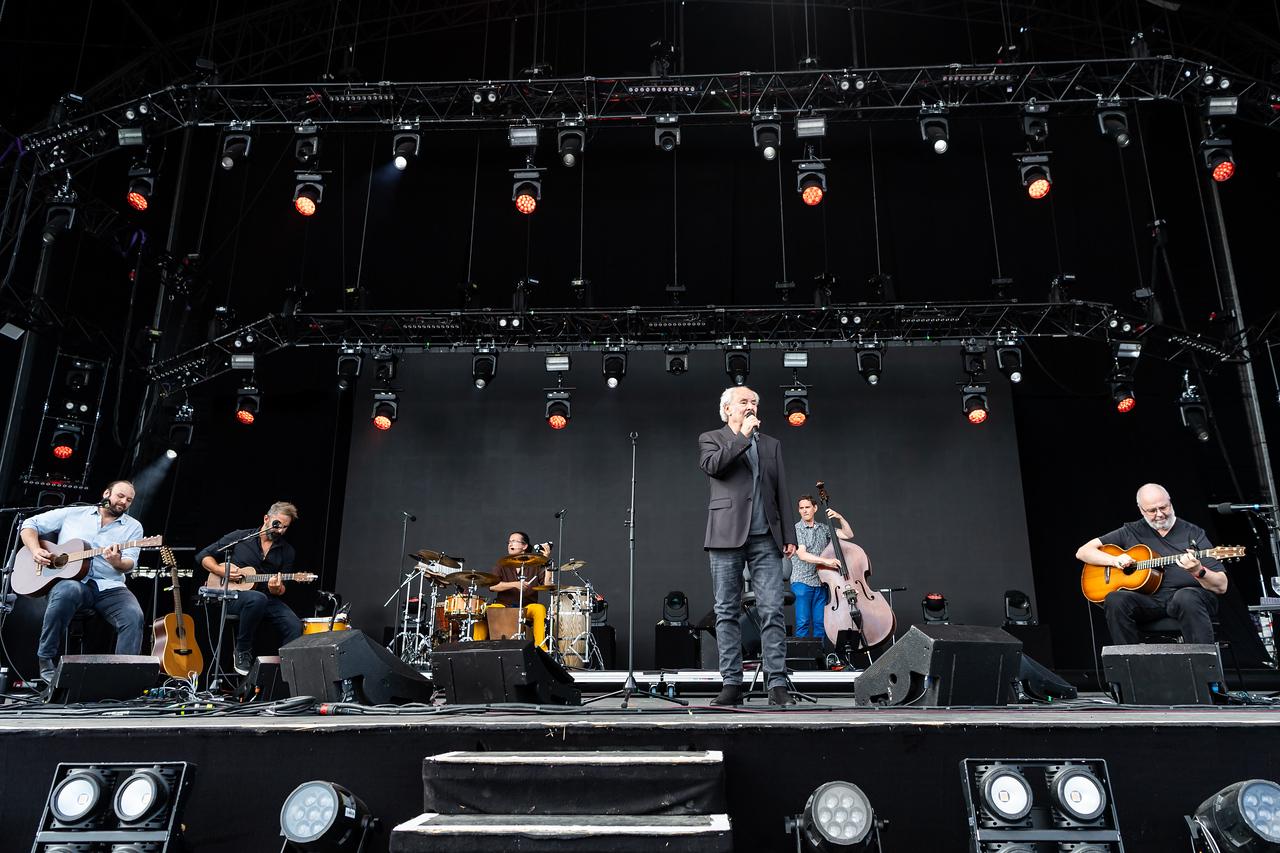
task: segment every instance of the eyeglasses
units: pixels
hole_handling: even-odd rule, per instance
[[[1160,513],[1168,513],[1172,509],[1171,504],[1167,503],[1149,509],[1140,507],[1141,512],[1147,515],[1154,515]]]

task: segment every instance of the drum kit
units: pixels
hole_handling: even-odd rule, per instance
[[[466,559],[424,548],[408,555],[418,561],[386,603],[396,600],[403,590],[407,592],[397,631],[389,648],[408,664],[429,673],[433,651],[441,644],[491,639],[523,639],[534,634],[529,619],[523,616],[525,586],[519,589],[516,608],[488,603],[480,593],[502,580],[497,574],[463,568]],[[576,584],[561,579],[559,583],[527,585],[533,593],[548,592],[551,596],[543,648],[564,666],[577,669],[603,669],[603,657],[591,631],[591,612],[601,599],[584,573],[585,561],[572,560],[551,569],[553,577],[572,576]],[[550,562],[546,556],[532,553],[507,556],[496,562],[496,570],[515,569],[518,577],[525,578],[531,568],[539,579]]]

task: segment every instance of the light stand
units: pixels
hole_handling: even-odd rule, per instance
[[[633,431],[629,435],[632,447],[631,465],[630,501],[624,525],[628,528],[629,577],[628,588],[628,673],[622,689],[601,695],[583,703],[585,705],[620,695],[622,696],[621,708],[626,709],[630,699],[634,694],[662,700],[687,707],[688,702],[678,698],[661,694],[651,687],[641,690],[636,682],[634,666],[634,597],[636,532],[635,523],[636,451],[638,433]]]
[[[216,693],[223,674],[220,668],[220,658],[228,612],[228,600],[238,599],[238,591],[229,589],[230,578],[231,553],[236,545],[256,538],[273,528],[275,524],[269,524],[219,549],[223,556],[223,573],[220,586],[214,587],[201,587],[199,594],[203,600],[217,599],[221,601],[218,632],[218,637],[210,668],[209,690]]]

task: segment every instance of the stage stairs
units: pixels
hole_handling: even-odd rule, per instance
[[[730,853],[733,849],[725,790],[723,756],[720,751],[617,751],[448,752],[423,759],[424,814],[393,828],[390,840],[390,853],[565,853],[569,851],[670,851],[674,853]]]

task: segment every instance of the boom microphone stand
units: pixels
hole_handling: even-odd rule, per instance
[[[624,525],[628,528],[629,574],[628,597],[628,673],[622,689],[601,695],[583,703],[585,705],[620,695],[622,696],[621,708],[626,710],[630,699],[634,694],[662,700],[687,707],[688,702],[678,698],[661,694],[651,687],[640,689],[635,678],[634,661],[634,605],[635,549],[636,538],[635,523],[636,449],[638,433],[633,431],[629,435],[632,447],[631,460],[631,479],[630,502]]]
[[[210,692],[216,692],[220,681],[224,674],[221,669],[220,658],[228,612],[227,608],[229,600],[238,598],[238,591],[229,589],[230,577],[231,554],[235,546],[241,543],[259,537],[261,534],[281,525],[277,520],[243,537],[232,542],[220,549],[223,555],[223,573],[219,587],[201,587],[199,595],[204,600],[217,599],[221,601],[217,642],[213,655],[209,688]]]

